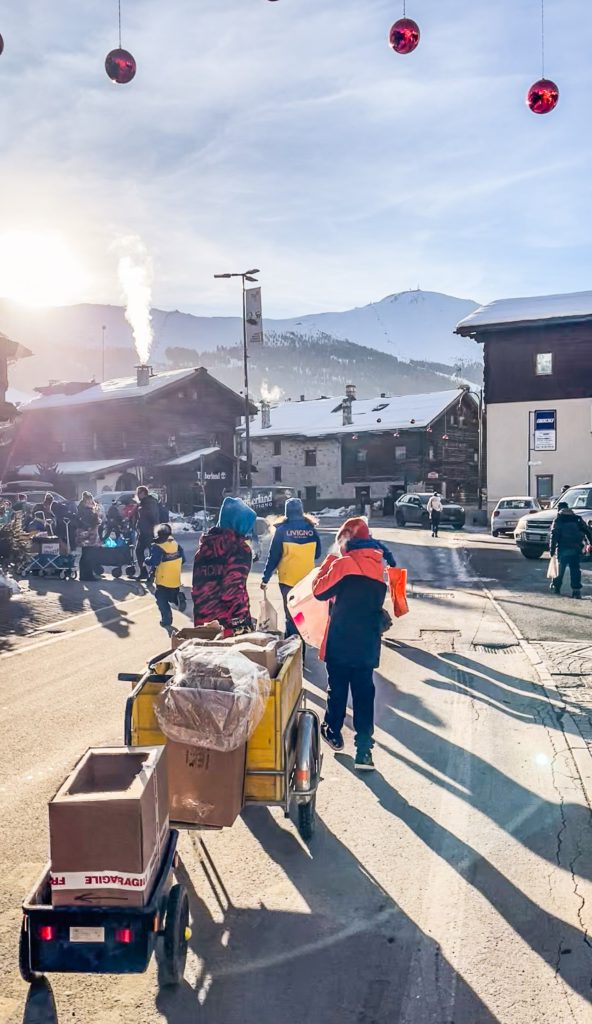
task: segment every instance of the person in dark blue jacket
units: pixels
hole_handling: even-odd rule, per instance
[[[264,589],[277,569],[284,606],[286,619],[286,636],[299,635],[287,606],[287,598],[292,588],[311,572],[322,551],[321,540],[316,528],[315,520],[305,515],[302,501],[298,497],[287,500],[285,507],[285,516],[276,523],[274,536],[270,549],[261,584]]]

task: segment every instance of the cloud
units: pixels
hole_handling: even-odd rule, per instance
[[[495,5],[459,0],[453,10],[438,0],[417,2],[423,42],[411,57],[397,57],[385,43],[394,8],[391,0],[199,0],[123,0],[123,43],[138,59],[138,75],[129,87],[112,86],[102,69],[106,52],[117,44],[116,5],[100,0],[64,0],[58,6],[23,0],[3,14],[4,55],[0,59],[0,113],[4,129],[0,181],[3,225],[58,231],[80,252],[91,281],[79,300],[119,301],[116,266],[110,246],[117,235],[138,234],[153,255],[155,301],[161,305],[213,313],[236,313],[236,287],[212,280],[214,272],[261,266],[267,315],[276,316],[361,304],[421,282],[422,287],[486,300],[506,293],[576,290],[589,285],[590,259],[581,252],[591,226],[590,158],[586,72],[592,37],[592,15],[575,0],[562,0],[561,10],[548,10],[547,69],[561,81],[559,110],[545,119],[530,114],[524,104],[525,89],[541,72],[537,6],[504,0]]]

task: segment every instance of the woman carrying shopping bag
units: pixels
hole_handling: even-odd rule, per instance
[[[310,573],[321,554],[321,540],[316,528],[316,522],[312,517],[305,515],[302,501],[296,497],[286,501],[284,517],[275,524],[275,532],[262,578],[262,589],[265,590],[276,570],[278,574],[280,589],[283,599],[286,622],[286,636],[299,635],[286,602],[291,589]]]

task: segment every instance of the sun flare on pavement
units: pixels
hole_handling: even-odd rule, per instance
[[[75,251],[60,234],[49,231],[21,230],[0,231],[0,297],[28,306],[51,306],[67,304],[79,300],[80,293],[87,281],[87,276]]]

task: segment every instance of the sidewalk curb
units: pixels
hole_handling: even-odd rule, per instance
[[[592,814],[592,751],[582,738],[583,746],[574,747],[570,740],[579,733],[577,725],[544,662],[532,646],[524,637],[488,587],[481,583],[481,589],[516,639],[521,649],[532,666],[545,695],[551,704],[552,698],[562,704],[562,714],[558,724],[583,792],[588,808]],[[571,736],[566,733],[562,720],[566,715],[573,724],[574,732]]]

